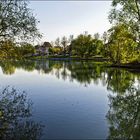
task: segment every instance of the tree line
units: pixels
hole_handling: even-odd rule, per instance
[[[109,21],[112,25],[110,29],[102,34],[104,35],[99,35],[99,33],[92,35],[86,32],[75,37],[71,34],[68,38],[65,36],[61,38],[57,38],[54,42],[51,42],[52,47],[49,48],[49,54],[54,56],[55,55],[60,55],[64,56],[85,58],[100,57],[109,59],[113,64],[134,63],[140,63],[140,0],[112,0],[112,8],[108,16]],[[7,1],[0,1],[0,18],[1,16],[0,25],[0,59],[20,59],[25,58],[32,55],[36,53],[35,47],[31,44],[27,43],[27,40],[31,40],[42,37],[37,28],[37,20],[28,7],[28,1],[20,1],[16,0],[14,1],[11,0]],[[21,40],[25,43],[16,44],[16,40]]]
[[[99,55],[103,57],[109,58],[110,61],[115,64],[130,63],[140,63],[140,1],[138,0],[113,0],[112,3],[112,8],[109,14],[108,18],[112,26],[108,31],[104,32],[101,38],[99,38],[99,34],[98,33],[93,36],[89,34],[85,33],[78,36],[72,40],[68,50],[72,52],[72,54],[77,55],[81,57],[89,57]]]

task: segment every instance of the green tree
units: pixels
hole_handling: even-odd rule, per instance
[[[69,42],[68,51],[70,57],[72,55],[73,43],[72,43],[74,39],[74,35],[70,35],[69,38]]]
[[[68,41],[67,37],[63,36],[61,42],[63,48],[63,52],[65,56],[66,54],[66,49],[68,45]]]
[[[4,0],[0,1],[0,41],[2,40],[15,38],[16,39],[31,39],[37,37],[41,37],[39,33],[37,28],[37,24],[38,22],[28,6],[28,1],[24,0]]]
[[[137,42],[135,40],[135,36],[133,36],[133,35],[129,29],[125,24],[119,24],[112,27],[112,28],[108,30],[109,34],[108,45],[108,54],[110,58],[111,61],[115,64],[128,63],[133,61],[137,59],[139,55],[139,51],[136,49],[137,45]]]
[[[77,38],[76,38],[72,41],[74,42],[72,42],[74,47],[72,48],[74,49],[76,54],[81,57],[89,57],[94,49],[93,40],[92,36],[90,35],[84,34],[79,35]]]
[[[104,32],[102,36],[103,44],[102,54],[105,58],[106,57],[108,56],[107,52],[108,46],[108,37],[109,37],[107,32]]]
[[[49,51],[52,55],[57,54],[57,55],[61,53],[62,52],[62,48],[57,46],[49,48]]]
[[[118,23],[122,23],[129,27],[130,28],[132,33],[135,35],[137,43],[138,41],[139,43],[139,48],[140,46],[140,1],[138,0],[113,0],[112,3],[113,8],[110,12],[109,17],[110,22],[114,24]]]
[[[11,39],[3,41],[0,43],[0,58],[3,59],[14,59],[18,57],[17,54],[16,45],[13,40],[9,40]]]
[[[103,55],[104,50],[102,49],[104,49],[103,46],[103,41],[101,40],[97,37],[96,36],[94,40],[93,38],[93,43],[94,49],[90,51],[95,55]],[[98,38],[98,39],[97,40],[97,38]]]
[[[32,44],[31,44],[24,42],[25,43],[21,43],[20,50],[21,56],[25,56],[24,57],[33,55],[35,53],[35,49]]]
[[[81,57],[87,57],[85,58],[91,57],[97,55],[101,55],[103,50],[103,41],[99,39],[99,35],[98,33],[94,35],[94,39],[90,34],[84,33],[86,34],[81,34],[76,38],[72,41],[73,48],[72,48],[77,55]]]

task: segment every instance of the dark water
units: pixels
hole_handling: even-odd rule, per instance
[[[140,138],[140,74],[133,71],[131,71],[120,69],[107,68],[101,64],[92,62],[80,62],[46,61],[18,61],[16,62],[0,62],[1,69],[0,70],[0,84],[1,88],[0,107],[0,138],[4,138],[29,139],[95,139],[120,138]],[[5,91],[2,93],[5,87],[6,87]]]

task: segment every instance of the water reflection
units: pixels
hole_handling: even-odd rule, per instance
[[[26,92],[20,93],[14,88],[6,87],[5,89],[1,90],[0,95],[0,139],[11,140],[36,140],[40,138],[42,134],[42,130],[43,126],[39,123],[37,123],[31,119],[32,113],[31,115],[32,103],[29,99],[28,101],[26,94],[24,93]]]
[[[19,61],[15,62],[0,62],[1,68],[4,74],[14,74],[16,69],[22,69],[30,72],[36,70],[41,74],[48,74],[55,75],[59,79],[68,80],[71,82],[76,81],[81,84],[85,86],[92,84],[97,84],[102,83],[102,86],[106,87],[109,92],[109,104],[110,108],[106,116],[109,126],[109,134],[108,138],[114,139],[115,138],[120,139],[124,138],[128,139],[130,138],[134,139],[140,137],[140,91],[139,82],[140,84],[140,74],[129,71],[129,70],[108,68],[99,63],[79,61],[80,62],[74,61],[70,61],[66,62],[60,61]],[[18,97],[17,94],[13,96],[15,100],[19,101],[15,101],[9,95],[8,100],[4,106],[13,107],[10,108],[11,112],[10,117],[8,124],[2,124],[4,127],[0,133],[1,136],[5,137],[11,134],[7,134],[10,127],[14,128],[11,137],[15,137],[24,136],[28,135],[27,130],[34,130],[32,137],[37,137],[40,133],[40,125],[33,122],[31,123],[24,121],[21,124],[17,118],[29,115],[28,111],[28,107],[24,104],[21,103],[25,100],[25,97],[23,96]],[[5,102],[3,100],[0,104],[1,108],[2,106],[1,104]],[[3,123],[6,121],[1,119]],[[0,118],[2,116],[0,111]],[[8,118],[4,117],[5,118],[8,120]],[[10,116],[4,115],[8,117]],[[13,117],[12,115],[13,112]],[[20,133],[15,133],[18,132]]]
[[[109,69],[107,73],[108,77],[107,75],[107,89],[112,91],[113,92],[117,92],[115,93],[122,94],[124,93],[128,90],[126,89],[130,89],[132,86],[133,85],[135,84],[136,80],[136,78],[139,78],[139,75],[138,74],[136,75],[132,73],[128,72],[130,71],[115,69]]]
[[[132,87],[131,89],[130,87],[124,95],[116,94],[118,95],[111,95],[109,96],[110,106],[110,110],[108,111],[107,118],[109,122],[110,125],[109,130],[109,139],[136,139],[140,138],[140,89],[137,89]]]
[[[99,81],[101,81],[103,86],[107,86],[107,88],[109,91],[116,92],[121,94],[125,93],[127,89],[131,88],[131,87],[136,81],[137,78],[138,82],[140,81],[140,74],[131,72],[126,70],[116,69],[104,67],[103,65],[99,63],[90,62],[78,61],[80,62],[74,61],[70,61],[66,62],[62,61],[47,61],[43,60],[45,61],[20,61],[12,62],[14,61],[6,62],[0,62],[0,65],[2,70],[4,74],[14,74],[16,69],[22,69],[26,71],[33,72],[31,71],[36,70],[41,74],[49,74],[49,73],[56,76],[59,80],[61,78],[64,80],[68,79],[69,80],[72,82],[72,81],[76,80],[78,83],[83,84],[86,86],[92,83],[96,84],[97,86],[99,83]]]
[[[35,62],[33,61],[4,61],[0,62],[0,64],[3,74],[10,75],[14,74],[16,69],[20,69],[20,68],[30,72],[34,70],[35,68]]]

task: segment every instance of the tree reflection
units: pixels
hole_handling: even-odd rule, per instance
[[[69,79],[72,83],[75,79],[78,83],[85,85],[86,86],[92,83],[96,84],[97,86],[100,82],[104,86],[106,86],[107,90],[118,93],[122,94],[126,92],[126,90],[130,88],[135,82],[136,78],[140,79],[138,74],[133,71],[134,72],[131,72],[127,70],[119,69],[108,68],[101,64],[90,61],[57,61],[41,60],[35,61],[28,60],[24,61],[20,61],[0,62],[0,65],[4,74],[14,74],[16,69],[22,69],[30,72],[31,71],[36,70],[41,74],[49,74],[55,75],[58,79],[62,78],[64,80]]]
[[[131,87],[135,82],[136,75],[133,75],[135,74],[128,72],[130,71],[125,70],[115,69],[108,69],[107,74],[107,80],[106,78],[107,82],[107,89],[112,91],[113,92],[119,93],[121,94],[125,93],[127,89],[131,88]]]
[[[49,74],[55,75],[58,79],[60,78],[64,80],[77,81],[77,82],[86,86],[93,83],[96,84],[102,83],[112,94],[109,95],[110,109],[108,112],[107,117],[110,125],[109,132],[109,138],[112,139],[116,138],[119,139],[136,139],[140,137],[140,87],[136,86],[136,83],[140,84],[140,75],[134,71],[130,71],[122,69],[118,69],[108,68],[98,63],[93,62],[75,61],[70,61],[66,62],[62,61],[20,61],[14,62],[0,62],[0,66],[5,74],[13,74],[16,68],[21,68],[25,70],[30,71],[36,70],[42,74]],[[9,88],[5,88],[2,93],[1,91],[0,98],[0,139],[10,139],[14,138],[19,139],[38,139],[41,135],[42,126],[41,125],[30,120],[31,114],[31,108],[32,104],[26,97],[25,93],[20,94],[14,89],[9,90]]]
[[[31,72],[29,71],[33,71],[35,67],[35,62],[33,61],[2,61],[1,60],[0,65],[4,74],[9,75],[10,75],[14,74],[16,69],[21,69]]]
[[[16,89],[8,87],[5,88],[5,89],[1,91],[0,96],[0,139],[11,140],[35,140],[40,138],[42,133],[42,128],[43,126],[41,124],[37,123],[32,120],[31,119],[32,113],[31,115],[32,103],[30,100],[28,100],[26,95],[25,92],[19,93]]]
[[[95,84],[97,80],[98,82],[98,79],[100,79],[102,71],[103,72],[101,67],[98,65],[94,63],[82,62],[82,61],[80,62],[74,62],[70,65],[68,65],[68,71],[69,69],[71,73],[70,74],[71,79],[74,80],[74,79],[78,81],[79,83],[87,85],[91,83],[93,81]]]
[[[110,106],[110,110],[108,111],[107,118],[109,122],[110,126],[109,131],[109,139],[136,139],[140,138],[140,101],[140,89],[138,88],[131,87],[131,88],[127,90],[127,92],[123,95],[118,94],[115,96],[116,95],[111,95],[109,96]]]
[[[0,65],[1,63],[1,67],[4,74],[9,75],[14,74],[16,69],[16,67],[15,67],[9,62],[4,62],[2,63],[1,61]]]
[[[45,61],[33,61],[35,62],[34,69],[36,69],[39,73],[43,74],[47,74],[51,72],[52,71],[52,67],[50,67],[50,63]]]

